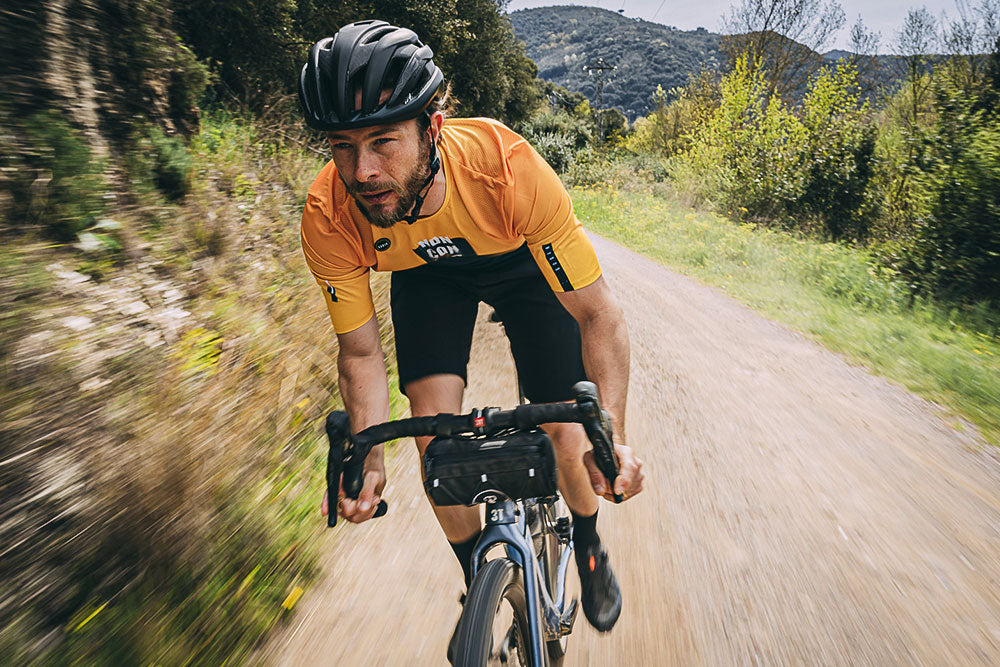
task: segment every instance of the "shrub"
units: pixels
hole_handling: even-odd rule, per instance
[[[571,138],[563,134],[547,132],[535,135],[529,140],[539,153],[557,173],[562,173],[572,165],[574,158],[574,152]]]
[[[669,156],[690,147],[694,128],[704,121],[718,105],[720,89],[716,73],[708,70],[703,70],[698,75],[693,75],[685,86],[667,91],[658,85],[653,97],[653,112],[633,124],[632,132],[625,141],[625,147],[636,153],[651,152]]]
[[[671,173],[692,204],[708,204],[737,219],[777,224],[818,232],[834,240],[866,238],[874,210],[868,192],[874,169],[876,129],[867,119],[867,107],[862,103],[855,70],[847,64],[823,70],[811,84],[800,109],[792,111],[777,95],[771,95],[762,68],[752,67],[742,57],[721,81],[717,107],[706,101],[685,110],[683,97],[650,123],[672,122],[689,124],[685,135],[679,140],[661,127],[660,140],[673,147],[687,146],[671,159]],[[650,139],[656,136],[640,127],[635,135],[647,132]],[[708,93],[701,94],[703,100],[710,100]]]
[[[873,210],[867,195],[874,168],[876,126],[866,121],[866,104],[860,103],[860,90],[855,69],[842,63],[836,67],[823,70],[812,83],[803,102],[802,119],[807,135],[802,164],[805,170],[803,191],[793,209],[816,220],[828,236],[835,240],[851,239],[860,240],[867,237]]]
[[[93,224],[105,210],[107,199],[111,197],[103,173],[103,165],[93,157],[90,147],[78,131],[71,126],[59,111],[49,110],[34,113],[19,123],[12,121],[4,113],[0,118],[0,124],[13,138],[8,137],[0,163],[8,177],[2,186],[8,190],[8,202],[5,212],[8,223],[17,226],[38,226],[47,235],[64,242],[75,240],[77,233]]]
[[[181,137],[167,137],[159,127],[152,127],[148,133],[153,151],[152,169],[155,183],[159,190],[169,199],[175,201],[183,199],[190,189],[190,183],[189,178],[192,162],[187,146]]]
[[[592,124],[588,117],[560,109],[552,111],[543,112],[520,124],[517,129],[524,136],[530,140],[534,137],[543,134],[556,134],[568,137],[574,150],[582,149],[591,143],[594,137],[594,132]]]
[[[929,213],[916,228],[914,241],[903,263],[903,270],[920,290],[958,301],[984,301],[1000,306],[1000,118],[987,116],[984,110],[974,110],[974,100],[953,89],[943,87],[936,91],[938,118],[928,139],[923,171],[930,191]]]
[[[804,125],[794,117],[777,96],[767,97],[768,85],[760,67],[750,67],[742,57],[722,80],[720,105],[689,133],[690,148],[675,157],[673,170],[676,178],[696,195],[696,201],[708,202],[732,215],[755,221],[787,221],[789,204],[801,196],[804,186],[804,176],[801,164],[806,138]]]
[[[535,148],[557,173],[563,173],[574,163],[576,153],[589,145],[594,136],[590,122],[581,116],[560,109],[555,111],[543,112],[520,124],[517,129]]]

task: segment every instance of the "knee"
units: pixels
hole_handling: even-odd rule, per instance
[[[548,424],[543,427],[552,440],[557,458],[561,461],[581,458],[589,446],[589,442],[583,429],[579,424]]]

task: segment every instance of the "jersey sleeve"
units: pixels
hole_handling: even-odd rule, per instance
[[[574,214],[571,200],[561,181],[554,171],[526,140],[521,139],[510,147],[509,162],[514,181],[512,220],[513,231],[523,235],[535,260],[552,289],[557,292],[567,292],[590,285],[601,276],[601,269],[592,245],[581,224]]]
[[[374,315],[374,305],[369,282],[369,268],[351,260],[350,243],[316,216],[323,216],[320,205],[310,197],[307,201],[303,214],[301,242],[306,262],[320,288],[335,331],[339,334],[347,333],[361,327]]]

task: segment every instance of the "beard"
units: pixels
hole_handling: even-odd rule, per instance
[[[344,182],[345,188],[354,198],[359,209],[372,225],[385,229],[392,227],[406,215],[413,206],[429,175],[429,158],[430,140],[423,136],[420,143],[420,154],[428,156],[427,160],[420,158],[401,184],[395,181],[380,181],[351,184]],[[397,195],[397,204],[392,207],[380,205],[369,206],[360,195],[368,193],[384,192],[389,189]]]

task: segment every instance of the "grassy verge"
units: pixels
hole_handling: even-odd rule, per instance
[[[695,211],[662,197],[591,187],[572,190],[577,214],[588,228],[721,289],[768,316],[813,336],[827,346],[864,364],[877,373],[947,407],[976,424],[989,441],[1000,444],[1000,342],[994,314],[950,308],[934,303],[910,303],[905,288],[878,272],[864,252],[842,246],[799,239],[787,234],[733,223],[713,214]]]
[[[221,115],[207,118],[190,148],[191,188],[181,204],[160,197],[153,188],[136,187],[135,205],[107,211],[109,222],[91,233],[96,242],[84,248],[19,237],[0,246],[0,488],[0,652],[11,664],[166,665],[218,665],[244,663],[268,632],[287,617],[313,576],[324,529],[318,513],[326,458],[320,420],[340,402],[336,390],[335,339],[317,289],[300,258],[297,222],[308,186],[321,163],[294,145],[261,134],[253,125]],[[377,298],[384,310],[386,284],[376,283]]]

